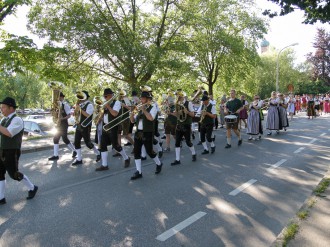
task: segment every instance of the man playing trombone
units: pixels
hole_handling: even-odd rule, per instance
[[[122,117],[129,117],[128,112],[125,116],[120,114],[122,106],[120,101],[116,100],[114,96],[114,92],[109,88],[105,88],[104,91],[104,98],[106,101],[104,105],[104,114],[103,119],[104,123],[101,141],[101,156],[102,162],[101,166],[95,169],[97,171],[104,171],[109,169],[107,164],[108,154],[107,146],[111,144],[114,149],[124,158],[125,162],[125,168],[130,165],[130,159],[127,155],[124,149],[119,145],[118,138],[118,131],[119,125],[122,121]]]
[[[177,122],[175,134],[176,138],[175,147],[176,158],[174,162],[171,163],[172,166],[181,164],[180,161],[180,156],[181,142],[184,135],[184,137],[187,145],[192,153],[192,161],[196,161],[196,154],[195,149],[192,142],[191,141],[191,131],[192,117],[194,117],[194,110],[192,102],[186,100],[185,98],[185,94],[183,91],[179,91],[176,95],[177,97],[177,101],[175,106],[177,119]]]
[[[136,167],[137,171],[133,175],[130,180],[134,180],[142,178],[141,153],[142,147],[144,144],[147,154],[156,162],[156,169],[155,174],[159,174],[162,169],[162,164],[153,149],[154,127],[154,121],[156,117],[157,112],[157,108],[151,103],[152,97],[151,93],[144,90],[141,94],[141,105],[137,106],[138,114],[135,115],[133,114],[130,115],[130,119],[132,123],[136,123],[136,132],[134,136],[134,155]]]
[[[78,91],[76,97],[77,95],[78,100],[75,106],[75,110],[76,128],[74,140],[74,143],[77,154],[76,160],[72,164],[72,166],[77,166],[82,164],[81,139],[84,139],[85,144],[89,149],[93,149],[94,152],[97,156],[97,160],[100,160],[99,155],[100,155],[98,150],[91,141],[90,136],[91,130],[92,120],[94,109],[93,104],[88,100],[89,96],[88,91]]]

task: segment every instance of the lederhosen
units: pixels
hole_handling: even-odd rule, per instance
[[[110,145],[118,152],[122,152],[122,147],[119,145],[118,140],[118,134],[119,124],[118,124],[121,120],[122,119],[121,110],[119,111],[117,116],[116,117],[112,115],[108,109],[104,109],[104,113],[108,115],[108,122],[109,124],[111,121],[111,126],[107,127],[107,129],[112,126],[115,126],[110,129],[111,130],[105,131],[104,129],[102,130],[101,147],[100,151],[102,152],[106,152],[107,150],[107,146]],[[114,101],[110,103],[110,107],[113,108],[116,102],[116,100],[114,100]]]
[[[212,135],[214,123],[214,119],[206,115],[201,123],[200,131],[201,137],[201,141],[202,143],[205,142],[205,138],[208,142],[212,142]],[[209,103],[209,105],[208,106],[202,105],[201,111],[203,111],[205,108],[206,106],[206,112],[208,112],[212,114],[212,109],[213,105]]]
[[[65,144],[69,144],[70,142],[67,136],[68,126],[68,120],[66,119],[62,119],[59,126],[57,126],[57,132],[54,137],[53,140],[54,144],[59,144],[59,141],[62,136],[62,139]],[[67,115],[64,108],[64,103],[61,102],[60,114],[62,118],[68,117],[67,116]]]
[[[80,123],[77,124],[74,140],[75,149],[80,149],[81,147],[81,139],[83,138],[86,145],[89,149],[92,149],[94,146],[92,142],[91,141],[90,136],[92,123],[91,119],[93,118],[93,114],[92,114],[88,117],[86,117],[82,114],[80,114]],[[89,104],[92,104],[89,102],[87,102],[81,109],[85,111],[86,111]],[[81,126],[81,123],[85,122],[83,123],[90,123],[85,127]]]
[[[169,114],[165,120],[164,122],[165,130],[165,134],[168,134],[175,135],[177,122],[177,117]],[[176,106],[172,105],[170,106],[169,107],[169,112],[172,113],[175,111],[175,107]]]
[[[134,158],[137,159],[141,159],[141,150],[143,145],[145,146],[146,152],[151,158],[154,158],[158,155],[154,152],[153,148],[153,144],[155,124],[155,120],[152,121],[148,120],[141,110],[138,114],[136,120],[136,132],[134,136]],[[143,123],[143,130],[139,130],[138,128],[140,119],[142,119]],[[150,112],[153,106],[149,105],[145,111]]]
[[[22,138],[24,130],[24,127],[20,132],[11,138],[4,135],[0,132],[0,181],[5,180],[5,175],[7,171],[9,175],[13,180],[21,181],[23,179],[24,175],[18,171],[18,162],[20,157],[21,151]],[[1,126],[7,128],[11,123],[16,114],[14,114],[10,119],[1,121]]]
[[[188,147],[192,147],[193,145],[191,141],[191,131],[192,117],[187,114],[186,120],[182,122],[178,120],[177,119],[176,132],[176,138],[175,147],[180,147],[183,136],[184,136],[186,143]],[[189,112],[188,104],[189,106],[189,102],[187,100],[184,104],[184,106]]]

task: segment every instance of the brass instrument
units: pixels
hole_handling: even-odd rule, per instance
[[[53,121],[56,125],[59,123],[60,119],[61,111],[61,106],[60,108],[61,103],[59,99],[61,90],[64,88],[64,84],[61,82],[56,81],[52,81],[48,83],[48,86],[51,88],[52,92],[52,101],[51,112],[53,120]]]
[[[79,102],[87,99],[87,95],[83,92],[81,91],[77,91],[76,94],[77,101],[76,104],[77,106],[79,103]],[[75,123],[79,125],[80,119],[79,120],[81,113],[81,108],[77,109],[77,107],[75,107],[74,113]]]
[[[181,91],[177,92],[177,98],[178,96],[175,106],[175,110],[177,113],[177,120],[181,122],[184,122],[187,118],[187,114],[185,110],[185,107],[181,100],[185,97],[185,93]]]
[[[152,91],[151,87],[150,87],[146,85],[142,86],[140,86],[140,90],[143,92],[152,92]]]
[[[201,113],[200,117],[200,121],[199,121],[201,124],[204,119],[206,115],[206,106],[202,105]]]
[[[203,86],[199,85],[197,91],[190,101],[194,102],[195,100],[196,102],[196,98],[197,100],[202,93],[203,95],[203,93],[205,90]]]

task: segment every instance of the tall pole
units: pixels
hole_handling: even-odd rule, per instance
[[[279,92],[279,57],[282,51],[287,48],[289,47],[298,45],[298,43],[292,43],[294,44],[289,44],[291,45],[286,46],[280,50],[277,56],[276,71],[276,92]]]

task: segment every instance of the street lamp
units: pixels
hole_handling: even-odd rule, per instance
[[[277,60],[276,73],[276,92],[279,92],[279,57],[281,52],[285,49],[289,47],[298,45],[300,43],[295,43],[291,44],[287,46],[286,46],[280,50],[277,56]]]

